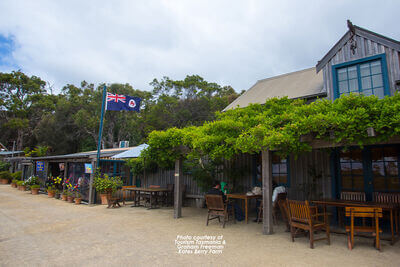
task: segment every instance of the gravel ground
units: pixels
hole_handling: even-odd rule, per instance
[[[212,265],[255,266],[259,265],[270,266],[400,266],[400,242],[392,246],[386,241],[382,241],[382,253],[373,248],[371,239],[357,238],[355,247],[352,252],[347,249],[346,236],[332,234],[330,247],[323,241],[317,242],[314,250],[308,247],[307,237],[300,237],[293,244],[282,225],[276,227],[274,235],[267,236],[261,234],[261,224],[239,222],[235,224],[229,222],[224,230],[216,221],[211,221],[209,227],[205,226],[206,213],[204,209],[184,208],[182,212],[183,217],[177,220],[173,219],[173,208],[149,210],[142,207],[133,208],[129,206],[116,209],[108,209],[104,206],[75,205],[58,200],[49,198],[45,195],[34,196],[27,192],[22,192],[12,188],[8,185],[0,185],[0,266],[92,266],[197,265],[208,266]],[[213,254],[207,249],[207,254],[179,254],[176,241],[178,235],[203,238],[207,236],[217,237],[217,241],[225,242],[223,250],[214,249]]]

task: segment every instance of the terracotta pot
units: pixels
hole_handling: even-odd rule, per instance
[[[73,203],[74,201],[74,197],[72,196],[67,196],[67,199],[68,203]]]
[[[9,180],[7,179],[0,179],[0,184],[8,184],[9,182]]]
[[[26,186],[20,186],[20,190],[22,191],[26,191]]]
[[[55,196],[53,196],[57,199],[61,198],[60,197],[60,193],[55,193]]]
[[[17,188],[17,184],[15,183],[11,183],[11,187],[16,188]]]
[[[110,195],[110,193],[102,193],[101,195],[100,193],[101,201],[101,205],[108,205],[108,199]]]
[[[62,199],[62,200],[67,201],[67,195],[63,194],[61,195]]]
[[[39,191],[40,188],[31,188],[31,194],[34,195],[38,195]]]
[[[53,191],[48,191],[48,196],[49,198],[53,198],[55,196],[55,192]]]
[[[80,198],[75,198],[75,204],[77,205],[81,204],[81,200],[83,199]]]

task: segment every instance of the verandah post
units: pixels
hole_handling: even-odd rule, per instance
[[[263,199],[262,197],[263,205],[263,234],[268,235],[273,233],[272,205],[272,155],[271,151],[267,150],[262,152],[262,169]]]
[[[182,161],[183,163],[182,158],[180,158],[175,161],[175,165],[174,180],[175,180],[174,187],[174,218],[176,219],[181,217],[182,201]]]

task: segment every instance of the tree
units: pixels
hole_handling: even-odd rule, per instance
[[[46,101],[42,101],[43,97],[46,93],[45,87],[46,83],[38,77],[34,76],[30,77],[20,71],[14,71],[11,73],[0,73],[0,114],[2,122],[1,129],[2,133],[1,140],[10,136],[16,139],[16,146],[17,150],[21,150],[25,144],[25,137],[29,135],[32,130],[32,126],[38,118],[37,107],[36,105],[47,105]]]

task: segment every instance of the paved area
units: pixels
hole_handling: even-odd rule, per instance
[[[372,248],[372,239],[360,238],[356,239],[356,246],[352,252],[347,249],[345,235],[333,235],[330,247],[323,241],[317,242],[314,249],[310,249],[306,238],[299,238],[293,244],[290,240],[289,234],[284,232],[283,226],[276,227],[274,235],[266,236],[261,234],[261,224],[250,222],[246,225],[242,222],[236,224],[228,223],[224,230],[215,220],[205,227],[206,214],[204,209],[183,208],[183,218],[176,220],[172,218],[173,210],[169,208],[150,210],[141,207],[133,208],[128,206],[117,209],[108,209],[104,206],[73,205],[56,199],[50,199],[45,195],[36,196],[13,189],[8,185],[1,185],[0,190],[0,266],[151,266],[160,265],[247,266],[391,266],[400,264],[400,242],[392,246],[386,241],[382,242],[382,253]],[[179,254],[175,240],[179,234],[182,241],[187,236],[204,238],[205,235],[218,238],[225,242],[222,250],[217,249],[213,250],[216,254]]]

